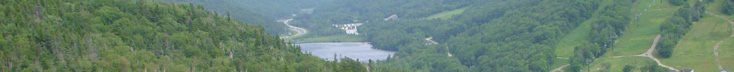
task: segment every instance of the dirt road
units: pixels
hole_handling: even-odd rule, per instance
[[[732,39],[730,38],[734,37],[734,22],[730,20],[723,16],[713,14],[713,13],[706,12],[706,14],[712,15],[727,21],[732,25],[729,26],[732,26],[732,36],[731,34],[729,38],[726,38],[718,42],[714,47],[714,53],[719,69],[723,69],[723,65],[722,67],[721,62],[719,56],[719,47],[722,42],[723,44],[723,41],[727,39]]]
[[[566,64],[561,66],[557,68],[556,68],[549,72],[563,72],[563,70],[562,69],[570,65],[571,64]]]
[[[652,45],[651,46],[645,53],[637,55],[633,55],[621,56],[615,56],[612,58],[618,58],[627,57],[634,56],[647,57],[652,59],[660,66],[673,70],[678,70],[673,67],[665,65],[658,59],[653,55],[653,51],[654,52],[657,45],[661,37],[660,33],[654,40]]]

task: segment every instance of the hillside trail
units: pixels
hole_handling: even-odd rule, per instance
[[[564,72],[562,69],[570,65],[571,64],[566,64],[561,66],[557,68],[556,68],[549,72]]]
[[[654,52],[657,45],[661,37],[661,36],[659,33],[655,39],[654,39],[653,43],[649,49],[644,53],[643,54],[635,55],[619,56],[615,56],[612,58],[617,58],[628,57],[632,56],[647,57],[652,59],[660,66],[667,68],[671,70],[678,70],[673,67],[665,65],[657,58],[653,55],[653,51]]]
[[[713,15],[719,18],[723,19],[727,21],[732,25],[729,26],[732,26],[732,36],[731,34],[729,38],[726,38],[718,42],[714,47],[714,53],[719,69],[723,69],[723,67],[720,60],[719,55],[719,47],[721,43],[723,43],[724,40],[731,39],[733,36],[734,38],[734,21],[732,21],[723,16],[719,15],[716,15],[712,13],[708,12],[706,12],[706,14]]]
[[[661,36],[662,35],[658,34],[654,41],[652,45],[649,50],[645,53],[639,55],[635,55],[635,56],[639,56],[646,57],[653,59],[657,64],[663,67],[673,70],[678,70],[673,67],[668,66],[663,64],[660,60],[653,55],[653,53],[661,37]]]
[[[282,36],[279,38],[283,39],[295,37],[302,35],[308,32],[306,29],[290,25],[289,22],[293,20],[294,19],[286,19],[286,20],[282,22],[285,24],[289,27],[289,29],[296,31],[297,33],[290,36]]]

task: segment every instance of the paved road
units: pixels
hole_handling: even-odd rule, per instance
[[[297,31],[297,33],[290,36],[282,36],[279,38],[284,39],[285,39],[299,36],[304,34],[308,32],[306,29],[290,25],[289,22],[293,20],[294,19],[288,19],[282,22],[287,25],[289,28],[290,29],[296,31]]]

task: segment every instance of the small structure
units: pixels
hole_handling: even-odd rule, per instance
[[[347,34],[350,34],[359,35],[358,30],[357,32],[357,27],[362,25],[364,23],[351,23],[347,24],[335,24],[331,25],[341,29],[345,30]]]
[[[300,12],[303,13],[308,14],[312,14],[314,9],[315,8],[311,8],[307,9],[301,9]]]
[[[718,72],[732,72],[726,69],[723,69]]]
[[[680,72],[694,72],[694,70],[692,69],[684,69],[680,70]]]
[[[428,45],[439,44],[437,42],[432,40],[432,37],[427,37],[429,38],[425,38],[426,43],[424,44]]]
[[[399,18],[397,14],[392,14],[392,15],[384,19],[384,21],[387,21],[397,19]]]

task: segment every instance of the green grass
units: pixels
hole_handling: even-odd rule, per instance
[[[433,19],[437,18],[444,19],[448,19],[452,17],[453,15],[457,15],[463,13],[466,9],[470,8],[468,6],[463,8],[462,8],[449,11],[445,11],[443,12],[431,15],[423,19]]]
[[[734,38],[730,38],[726,40],[722,43],[719,48],[719,56],[721,63],[722,61],[722,66],[726,69],[732,70],[733,68],[734,70]]]
[[[596,18],[598,18],[596,12],[591,18],[585,21],[581,24],[575,28],[570,32],[564,38],[560,39],[559,43],[556,46],[555,52],[557,57],[569,58],[569,57],[573,56],[573,52],[575,47],[580,45],[586,42],[588,42],[589,33],[591,29],[591,26],[590,26],[593,22],[597,20]],[[604,6],[611,4],[613,0],[604,0],[600,6],[601,9]],[[552,67],[554,68],[558,67],[556,66]]]
[[[624,66],[627,65],[631,65],[637,67],[633,72],[640,72],[639,68],[645,66],[643,65],[649,64],[646,62],[654,62],[652,59],[644,57],[636,57],[638,56],[632,57],[616,58],[612,58],[612,56],[607,55],[597,58],[597,59],[588,66],[590,66],[589,69],[591,69],[593,71],[597,71],[597,68],[602,68],[602,64],[607,63],[609,63],[611,67],[609,67],[609,72],[622,72]],[[588,68],[583,68],[583,70],[584,72],[588,72],[587,69]],[[697,69],[696,71],[698,71]]]
[[[621,72],[623,66],[628,64],[633,65],[640,67],[644,65],[648,61],[652,62],[652,59],[644,57],[632,56],[633,57],[612,58],[616,56],[637,55],[645,52],[651,47],[652,43],[655,38],[659,33],[659,27],[666,19],[670,17],[676,12],[679,7],[670,5],[668,2],[659,0],[653,3],[653,0],[638,0],[632,8],[631,11],[631,21],[624,34],[617,38],[617,42],[614,48],[610,51],[606,53],[602,57],[598,58],[590,65],[592,70],[595,68],[600,68],[602,63],[609,63],[613,67],[610,67],[611,72]],[[638,14],[643,14],[637,19],[633,18]]]
[[[644,53],[650,46],[656,35],[659,34],[659,25],[672,15],[679,7],[670,5],[666,2],[657,2],[653,3],[652,0],[641,0],[633,7],[632,11],[633,15],[643,13],[640,17],[639,22],[633,19],[629,27],[625,32],[625,34],[620,37],[615,49],[607,53],[592,64],[593,68],[599,67],[601,63],[612,63],[612,72],[619,72],[624,64],[628,64],[630,60],[635,61],[635,59],[643,58],[645,60],[651,60],[651,59],[639,57],[610,58],[614,56],[633,55]],[[681,40],[675,48],[673,56],[670,58],[659,58],[665,64],[680,69],[692,69],[703,72],[711,72],[719,70],[716,63],[715,58],[713,55],[713,46],[721,40],[728,37],[731,33],[731,26],[727,22],[720,18],[708,15],[704,15],[705,17],[693,25],[690,31]],[[720,50],[723,64],[725,68],[730,69],[734,66],[734,57],[734,53],[725,53],[728,52],[734,52],[734,43],[731,39],[721,45]],[[707,11],[720,15],[721,14],[715,1],[714,3],[708,5]],[[652,5],[651,7],[647,5]]]
[[[725,40],[724,41],[720,46],[719,49],[719,57],[723,67],[730,70],[734,69],[734,38],[729,38]],[[714,0],[716,1],[708,5],[707,6],[707,12],[709,12],[719,15],[725,16],[725,14],[721,13],[720,8],[724,0]],[[726,16],[728,19],[733,20],[734,20],[734,16]],[[731,29],[730,31],[732,31]]]
[[[724,39],[728,39],[732,32],[731,28],[731,24],[727,21],[718,17],[712,15],[706,14],[704,18],[703,18],[692,26],[691,30],[681,39],[675,49],[672,58],[662,59],[660,60],[667,65],[681,69],[693,69],[697,71],[706,72],[711,72],[718,71],[718,65],[715,59],[714,52],[713,48],[715,44]],[[725,68],[732,69],[734,63],[730,63],[734,58],[732,58],[732,54],[727,52],[732,52],[732,42],[723,42],[719,48],[720,55],[722,64]],[[724,16],[718,11],[719,7],[717,3],[713,3],[708,5],[707,11],[714,14]]]
[[[563,59],[557,58],[553,61],[553,65],[551,65],[551,69],[554,69],[566,64],[569,64],[569,59]]]
[[[606,55],[616,56],[627,55],[632,55],[641,54],[647,51],[650,47],[654,39],[659,33],[659,27],[665,20],[673,15],[677,11],[678,7],[670,5],[666,2],[658,2],[661,0],[655,1],[657,2],[652,2],[652,0],[639,0],[633,7],[631,13],[633,18],[635,15],[642,14],[638,19],[631,18],[631,22],[623,35],[618,38],[618,42],[612,51],[605,54]]]
[[[302,38],[297,38],[292,41],[294,41],[298,43],[318,42],[359,42],[364,41],[362,37],[356,35],[352,35],[340,34],[342,35],[325,36],[320,37]]]
[[[563,57],[567,58],[573,56],[573,52],[575,47],[587,42],[588,42],[589,33],[591,29],[591,23],[595,21],[595,19],[590,19],[584,22],[573,30],[567,35],[558,42],[560,43],[556,46],[556,50],[555,52],[557,57]]]
[[[679,69],[693,69],[697,71],[707,72],[711,72],[718,71],[718,65],[715,59],[714,54],[714,45],[723,39],[728,38],[730,31],[730,27],[728,23],[720,18],[716,17],[705,17],[700,21],[694,24],[690,31],[681,39],[674,49],[674,53],[672,57],[668,58],[663,58],[659,59],[665,64]]]

